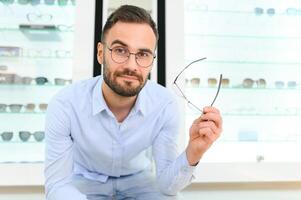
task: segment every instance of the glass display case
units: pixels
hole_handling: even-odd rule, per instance
[[[44,120],[48,102],[56,92],[72,82],[74,33],[75,10],[76,4],[75,0],[0,0],[0,112],[0,163],[41,163],[44,159]]]
[[[190,66],[184,73],[182,80],[182,86],[188,99],[201,108],[210,104],[217,90],[219,75],[223,74],[220,93],[214,105],[222,112],[224,128],[221,137],[206,154],[202,161],[212,168],[205,180],[232,181],[264,181],[301,180],[300,168],[301,158],[298,153],[301,149],[301,129],[298,125],[301,121],[301,70],[300,66],[301,60],[299,53],[301,49],[301,29],[297,28],[301,21],[301,4],[297,1],[239,1],[229,0],[225,1],[213,0],[189,0],[184,2],[184,27],[185,63],[204,57],[208,58]],[[187,132],[193,120],[200,115],[199,111],[186,105],[185,110],[185,131]],[[232,177],[228,178],[226,165],[230,168]],[[219,164],[225,168],[214,168]],[[186,142],[188,139],[188,133],[186,133]],[[222,171],[217,173],[213,170]]]

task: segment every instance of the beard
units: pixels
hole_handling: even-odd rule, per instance
[[[126,68],[123,70],[112,72],[107,65],[105,61],[103,63],[104,70],[104,74],[103,77],[104,81],[110,88],[112,90],[119,95],[125,97],[132,97],[138,95],[141,90],[145,86],[147,79],[144,81],[142,76],[137,73],[137,72],[129,70],[130,69]],[[135,76],[137,79],[139,83],[136,87],[133,82],[129,81],[123,81],[123,84],[118,83],[117,80],[118,77],[125,76],[123,75],[130,76]]]

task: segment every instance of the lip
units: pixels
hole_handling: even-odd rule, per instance
[[[123,75],[121,76],[120,77],[127,80],[134,80],[138,81],[138,78],[136,76]]]

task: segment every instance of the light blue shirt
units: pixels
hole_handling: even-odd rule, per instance
[[[185,152],[178,154],[176,141],[179,133],[179,114],[176,100],[168,90],[154,82],[148,81],[137,97],[136,103],[124,121],[119,123],[105,102],[101,87],[103,80],[102,76],[93,78],[75,83],[65,88],[55,95],[49,104],[47,110],[45,132],[46,137],[45,186],[47,199],[65,200],[87,199],[77,189],[70,184],[74,175],[80,175],[88,179],[105,183],[109,177],[117,177],[134,174],[150,168],[152,164],[151,157],[155,161],[158,186],[164,194],[175,194],[189,184],[192,180],[195,167],[189,166]]]

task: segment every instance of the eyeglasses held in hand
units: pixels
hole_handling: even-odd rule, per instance
[[[202,58],[195,60],[190,63],[181,71],[180,72],[176,77],[173,83],[180,92],[182,97],[186,100],[188,104],[189,104],[195,108],[202,113],[203,113],[202,109],[201,109],[189,100],[187,97],[178,85],[177,82],[178,79],[183,72],[189,67],[193,64],[204,60],[207,58],[205,57],[203,58]],[[215,102],[220,90],[221,86],[222,78],[222,74],[220,74],[218,85],[217,91],[213,100],[211,104],[209,105],[212,106],[213,106],[214,102]]]

